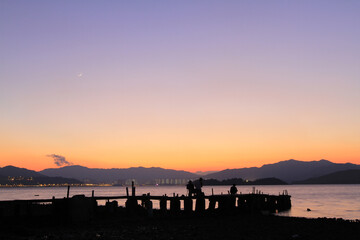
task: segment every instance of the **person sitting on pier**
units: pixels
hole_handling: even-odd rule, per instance
[[[190,180],[186,186],[187,189],[190,197],[192,196],[192,195],[195,191],[193,182]]]
[[[235,195],[238,191],[238,190],[235,184],[234,183],[230,189],[230,193],[231,195]]]
[[[195,181],[195,192],[197,196],[200,196],[202,194],[202,190],[201,189],[203,185],[203,179],[201,178],[200,177],[198,181]]]

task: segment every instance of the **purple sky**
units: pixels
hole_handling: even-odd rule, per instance
[[[325,158],[337,162],[360,162],[360,1],[35,1],[12,1],[1,0],[0,8],[0,161],[9,164],[42,168],[52,164],[46,156],[52,154],[66,156],[71,162],[92,166],[124,167],[142,165],[199,170],[220,169],[230,167],[253,166],[290,158],[305,160]]]

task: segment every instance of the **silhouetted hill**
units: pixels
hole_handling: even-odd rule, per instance
[[[350,164],[352,163],[341,164],[333,163],[329,161],[325,160],[307,162],[294,160],[288,160],[272,164],[263,165],[262,167],[258,168],[257,167],[236,169],[228,169],[215,173],[204,176],[204,178],[213,178],[221,180],[232,178],[241,178],[245,179],[252,180],[263,178],[270,178],[274,177],[290,183],[310,178],[318,177],[327,174],[339,171],[353,169],[360,169],[360,165]]]
[[[198,177],[198,175],[189,172],[166,169],[153,167],[152,168],[136,167],[129,168],[125,169],[119,169],[117,168],[109,169],[89,168],[81,166],[68,166],[60,168],[46,169],[40,172],[45,175],[54,177],[55,176],[59,176],[69,178],[73,178],[77,179],[81,181],[86,181],[94,183],[111,183],[119,181],[123,182],[128,179],[136,179],[137,183],[144,184],[142,183],[147,183],[156,179],[193,179]]]
[[[297,184],[360,184],[360,170],[344,170],[346,171],[341,171],[329,174],[322,176],[301,181],[298,181],[294,183]]]
[[[79,184],[82,182],[76,179],[57,177],[49,177],[41,174],[35,171],[30,170],[23,168],[19,168],[12,166],[7,166],[0,169],[0,184],[5,185],[28,185],[51,184]]]
[[[7,178],[9,176],[16,177],[14,176],[20,177],[18,176],[27,177],[45,177],[45,176],[35,171],[29,170],[24,168],[20,168],[12,166],[5,166],[7,167],[0,168],[0,175],[1,175]]]
[[[195,174],[201,176],[203,176],[218,172],[219,171],[198,171],[193,174]]]
[[[0,175],[0,183],[4,181],[6,179],[8,178],[2,175]]]

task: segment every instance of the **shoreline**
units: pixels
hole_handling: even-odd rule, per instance
[[[41,239],[65,240],[106,239],[196,239],[240,239],[244,240],[257,239],[357,239],[360,234],[360,221],[351,221],[342,219],[324,218],[319,218],[313,219],[296,217],[272,216],[245,214],[240,216],[211,214],[211,215],[198,216],[154,217],[155,218],[128,216],[124,218],[111,217],[106,217],[86,223],[74,225],[67,224],[55,224],[45,220],[17,223],[2,223],[0,235],[1,239],[15,240],[26,239],[30,239],[34,240]]]
[[[62,187],[69,187],[67,186],[76,187],[130,187],[133,185],[127,185],[105,184],[53,184],[31,185],[1,185],[0,183],[0,188],[24,188],[31,187],[35,188]],[[250,186],[317,186],[332,185],[336,186],[347,185],[360,185],[359,183],[345,183],[347,184],[339,183],[332,183],[330,184],[326,183],[322,184],[316,183],[303,183],[301,184],[238,184],[237,186],[241,187],[245,186],[249,187]],[[163,187],[176,186],[180,186],[184,187],[186,185],[180,184],[170,184],[166,185],[166,184],[161,185],[145,184],[135,185],[138,187]],[[231,186],[231,184],[226,184],[222,185],[204,185],[204,187],[221,186]]]

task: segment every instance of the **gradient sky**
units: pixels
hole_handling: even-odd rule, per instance
[[[0,0],[0,167],[11,165],[37,170],[56,166],[48,154],[64,156],[69,162],[90,167],[123,168],[140,166],[149,167],[154,166],[192,171],[259,166],[288,159],[294,159],[306,161],[324,159],[339,163],[350,162],[360,164],[360,1],[219,1],[84,1],[33,1]]]

